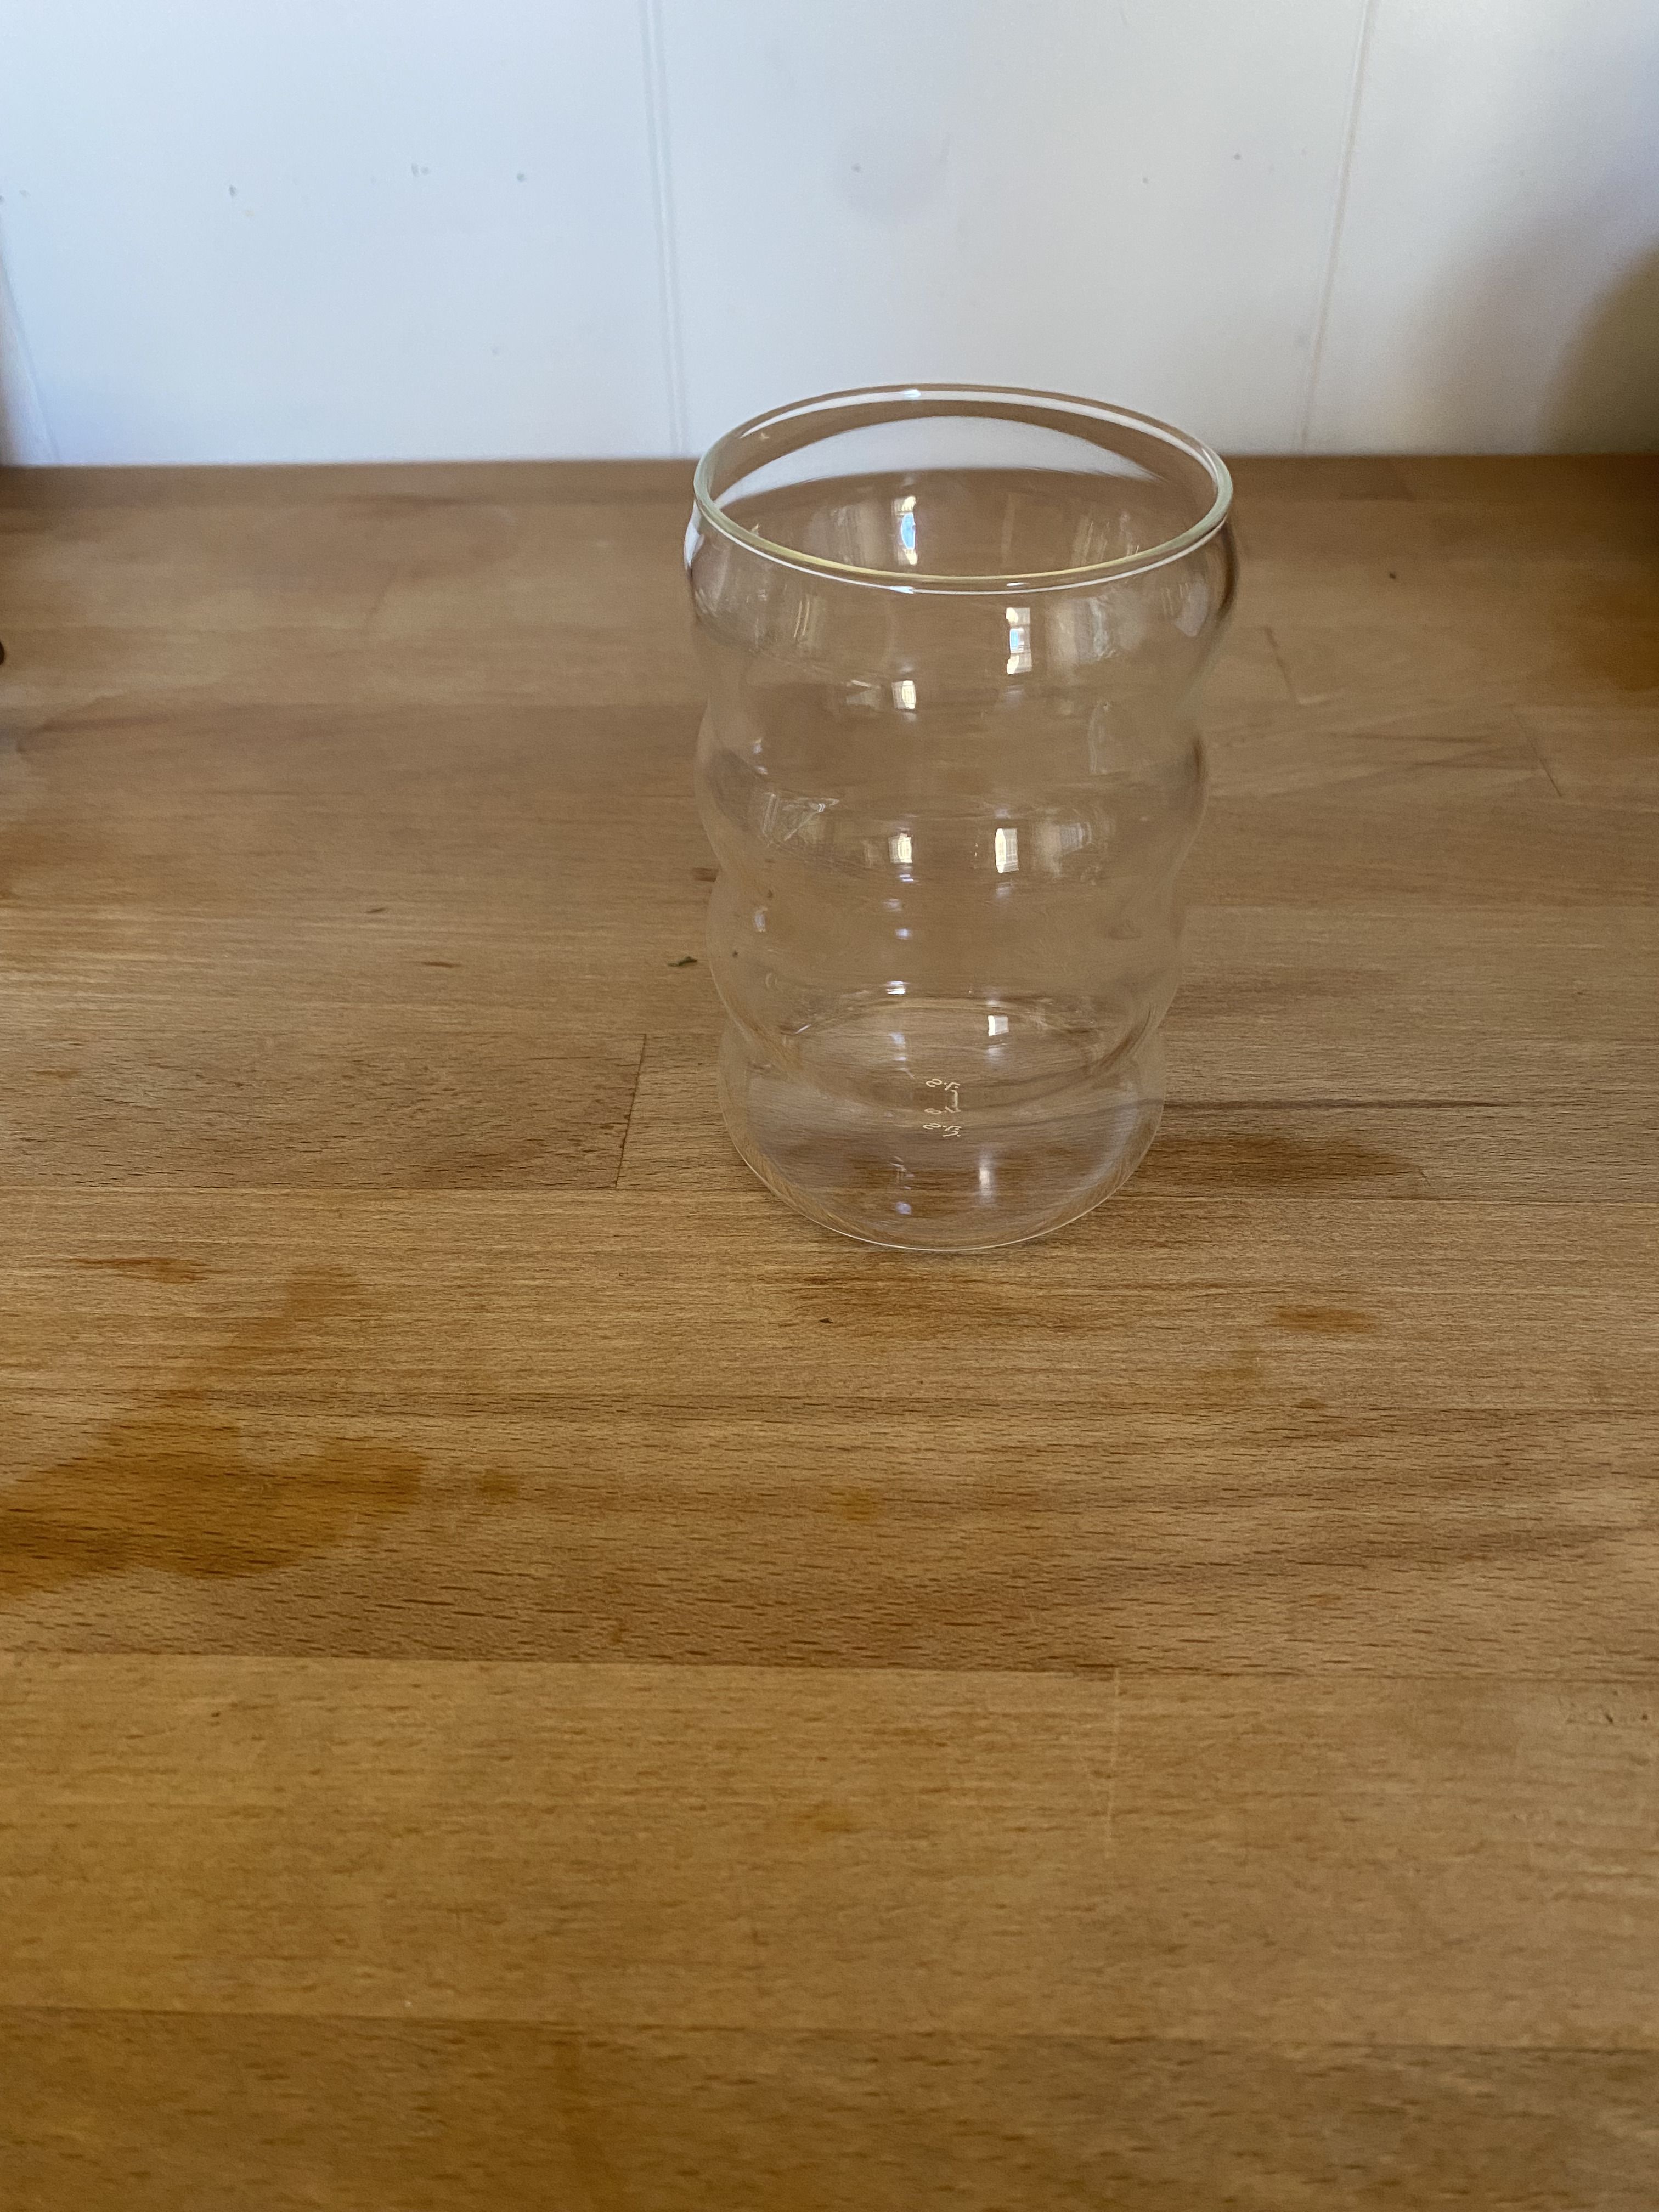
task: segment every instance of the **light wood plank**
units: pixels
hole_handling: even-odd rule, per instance
[[[1619,1670],[1656,1657],[1652,1207],[1599,1206],[1593,1241],[1571,1205],[1351,1201],[1294,1185],[1269,1197],[1127,1199],[1065,1239],[998,1258],[907,1261],[800,1229],[762,1194],[270,1194],[33,1192],[17,1202],[3,1295],[0,1383],[12,1412],[0,1509],[0,1637],[16,1645],[782,1658],[1069,1668],[1139,1659],[1224,1668]]]
[[[1177,1091],[1167,1106],[1158,1140],[1121,1200],[1134,1205],[1152,1197],[1283,1196],[1291,1191],[1352,1199],[1474,1199],[1659,1202],[1659,1110],[1643,1097],[1611,1095],[1570,1104],[1431,1105],[1200,1102],[1178,1095],[1185,1069],[1176,1069]],[[748,1174],[726,1138],[714,1088],[713,1041],[701,1035],[657,1034],[648,1041],[641,1066],[620,1176],[622,1188],[671,1191],[744,1190]]]
[[[1647,2212],[1659,2079],[1652,2054],[1487,2050],[1269,2050],[1084,2039],[647,2031],[604,2038],[525,2024],[0,2011],[0,2061],[9,2090],[0,2116],[0,2152],[27,2202],[99,2212],[208,2212],[252,2200],[282,2212],[348,2212],[392,2202],[422,2212],[605,2203],[667,2212],[839,2212],[852,2201],[877,2211],[1180,2212],[1211,2201],[1265,2212],[1463,2212],[1470,2203],[1534,2212],[1593,2203],[1599,2212]]]
[[[1651,1837],[1659,1804],[1653,1686],[1354,1680],[1302,1686],[1152,1674],[1094,1679],[948,1674],[102,1658],[10,1659],[0,1676],[9,1824],[0,1836],[0,1878],[14,1901],[0,2002],[149,2009],[521,2019],[592,2030],[636,2026],[1246,2039],[1656,2047],[1659,2001],[1646,1942],[1659,1898]]]

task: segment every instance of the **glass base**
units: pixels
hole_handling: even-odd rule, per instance
[[[1157,1133],[1163,1103],[1162,1054],[1156,1037],[1096,1070],[1057,1066],[1060,1041],[1052,1030],[1016,1055],[1023,1070],[1047,1063],[1048,1080],[988,1084],[967,1073],[970,1059],[983,1060],[963,1033],[953,1054],[952,1027],[983,1040],[988,1021],[982,1008],[911,1007],[905,1015],[906,1080],[902,1090],[893,1083],[894,1054],[876,1048],[896,1033],[887,1015],[879,1036],[866,1024],[848,1024],[802,1054],[800,1064],[786,1071],[750,1060],[741,1031],[728,1024],[720,1055],[720,1097],[724,1117],[738,1153],[761,1181],[808,1218],[845,1236],[887,1247],[933,1251],[988,1249],[1028,1241],[1055,1231],[1099,1205],[1133,1175]]]

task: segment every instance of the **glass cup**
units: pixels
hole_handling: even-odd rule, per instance
[[[765,1183],[814,1220],[858,1239],[924,1249],[987,1248],[1042,1236],[1092,1208],[1134,1171],[1161,1117],[1160,1025],[1178,981],[1177,870],[1200,818],[1206,774],[1194,708],[1235,593],[1228,472],[1201,442],[1143,416],[1076,398],[981,386],[910,386],[839,392],[765,414],[721,437],[699,465],[685,555],[708,698],[695,771],[701,813],[720,866],[709,915],[708,957],[728,1018],[718,1070],[723,1115],[739,1153]]]

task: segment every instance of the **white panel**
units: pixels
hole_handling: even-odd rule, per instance
[[[1650,447],[1659,443],[1659,8],[1655,0],[1376,0],[1336,270],[1311,422],[1312,441],[1322,449],[1494,450]]]
[[[0,465],[27,465],[55,463],[59,459],[42,407],[33,368],[4,271],[0,264]]]
[[[659,453],[672,449],[644,68],[637,9],[616,0],[59,0],[9,11],[0,89],[0,246],[52,433],[65,461],[217,461]]]
[[[684,368],[691,433],[699,445],[741,416],[804,394],[867,381],[963,380],[1024,383],[1082,392],[1150,410],[1232,448],[1285,449],[1299,430],[1349,112],[1362,0],[845,0],[811,6],[774,0],[662,0]]]

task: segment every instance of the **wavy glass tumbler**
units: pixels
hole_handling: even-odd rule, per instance
[[[860,1239],[921,1249],[986,1248],[1036,1237],[1086,1212],[1131,1175],[1156,1133],[1163,1093],[1158,1031],[1178,980],[1177,871],[1200,817],[1205,775],[1194,705],[1234,595],[1228,474],[1200,442],[1147,418],[1070,397],[975,387],[902,387],[830,395],[756,419],[720,440],[700,464],[686,557],[709,702],[696,757],[696,793],[720,867],[709,917],[709,959],[729,1019],[719,1062],[722,1109],[738,1152],[763,1182],[815,1220]]]

